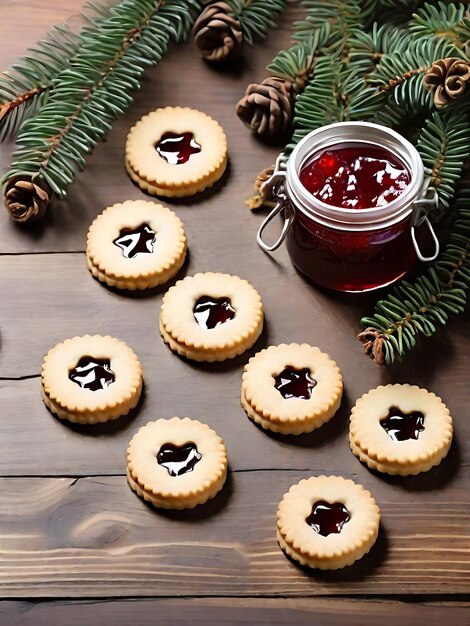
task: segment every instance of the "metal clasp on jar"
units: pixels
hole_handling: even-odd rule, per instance
[[[438,199],[437,189],[429,188],[430,178],[424,183],[420,199],[413,201],[414,213],[411,228],[411,236],[416,253],[419,260],[425,262],[429,262],[436,259],[440,250],[440,245],[434,230],[428,217],[429,211],[437,207]],[[427,226],[432,238],[435,247],[432,256],[424,256],[421,251],[416,236],[416,231],[423,223]],[[432,197],[427,198],[429,191],[432,191]]]
[[[272,252],[278,249],[282,244],[287,234],[295,216],[295,211],[287,198],[285,190],[285,181],[286,173],[285,166],[286,160],[283,154],[279,154],[275,164],[274,172],[269,179],[264,182],[260,190],[266,200],[276,200],[276,205],[264,220],[259,229],[257,235],[257,242],[262,249],[267,252]],[[281,232],[277,240],[271,245],[267,244],[263,239],[263,233],[272,220],[279,214],[283,215],[284,221]]]

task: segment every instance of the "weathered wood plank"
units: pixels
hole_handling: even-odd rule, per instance
[[[126,626],[137,623],[141,626],[181,626],[185,625],[200,626],[251,626],[255,624],[270,626],[292,625],[299,626],[339,626],[375,626],[379,623],[383,626],[395,626],[399,624],[413,624],[417,626],[440,626],[447,621],[455,626],[467,626],[469,615],[468,606],[457,603],[412,604],[400,602],[329,599],[268,599],[206,598],[202,599],[167,599],[111,602],[47,602],[41,603],[5,601],[0,603],[0,622],[13,626],[74,626],[111,624],[115,626]]]
[[[16,0],[2,0],[0,7],[0,28],[2,43],[0,50],[0,69],[2,70],[14,63],[18,56],[25,54],[26,49],[34,45],[54,24],[67,23],[72,27],[76,22],[74,16],[80,11],[84,4],[81,0],[21,0],[21,4]]]
[[[0,596],[4,598],[142,596],[228,596],[253,595],[288,596],[404,594],[462,594],[470,591],[468,516],[468,490],[465,481],[456,478],[452,500],[438,490],[421,493],[419,499],[413,493],[397,489],[377,498],[383,512],[383,524],[378,543],[369,555],[347,570],[313,575],[299,568],[284,557],[275,542],[275,511],[284,491],[306,473],[278,471],[232,474],[229,486],[206,508],[190,512],[158,513],[146,505],[129,490],[124,477],[100,477],[79,479],[0,479]]]

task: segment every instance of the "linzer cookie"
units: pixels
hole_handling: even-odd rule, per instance
[[[453,434],[452,419],[446,406],[436,395],[424,389],[406,384],[393,384],[377,387],[361,397],[352,409],[349,434],[351,450],[358,458],[372,469],[389,474],[404,476],[424,472],[439,464],[449,451]]]
[[[279,506],[277,514],[277,538],[280,546],[284,552],[303,565],[319,569],[339,569],[350,565],[370,551],[377,538],[380,521],[380,510],[370,493],[351,480],[335,476],[320,476],[302,480],[291,488],[284,496]]]
[[[142,388],[142,367],[135,353],[123,342],[109,336],[87,336],[75,337],[57,345],[49,351],[44,360],[42,368],[42,397],[47,407],[60,418],[83,424],[91,424],[112,420],[126,414],[138,404]]]
[[[164,296],[160,314],[160,331],[164,340],[174,352],[197,361],[221,361],[241,354],[255,343],[262,331],[263,325],[263,309],[261,299],[257,291],[245,280],[225,274],[213,273],[205,273],[186,278],[176,283]]]
[[[225,445],[217,433],[208,426],[196,420],[175,417],[150,422],[139,430],[132,439],[127,450],[127,465],[129,485],[138,495],[156,507],[178,509],[192,508],[214,497],[222,488],[225,482],[227,473],[227,457]]]
[[[227,143],[225,133],[216,121],[201,111],[184,107],[167,107],[159,109],[148,114],[135,124],[128,134],[126,146],[126,168],[131,178],[145,191],[153,195],[179,197],[193,195],[213,185],[224,173],[227,163]]]
[[[313,431],[333,417],[340,405],[343,389],[342,376],[336,363],[326,354],[307,344],[283,344],[264,349],[251,358],[245,367],[242,379],[241,403],[248,417],[265,428],[279,433],[296,435]]]
[[[116,204],[106,209],[94,220],[89,229],[87,241],[87,259],[89,269],[97,279],[113,287],[131,290],[151,288],[166,282],[176,274],[184,263],[187,246],[182,222],[171,210],[160,204],[144,201],[127,201],[121,204]]]

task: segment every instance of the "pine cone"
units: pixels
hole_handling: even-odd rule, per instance
[[[260,192],[262,184],[265,182],[273,175],[274,171],[274,165],[271,165],[271,166],[264,168],[258,175],[255,182],[255,189],[259,192]]]
[[[385,360],[384,341],[383,335],[375,329],[371,327],[369,327],[357,335],[358,340],[361,342],[364,348],[364,353],[370,357],[374,362],[380,365],[384,364]]]
[[[12,177],[7,180],[4,187],[4,204],[14,221],[23,222],[33,221],[43,217],[50,202],[52,195],[49,185],[43,180],[38,178],[33,182],[29,176],[20,174]]]
[[[255,182],[255,194],[248,199],[247,202],[248,206],[251,210],[255,210],[262,207],[268,204],[264,196],[261,191],[261,187],[263,183],[271,177],[274,172],[274,166],[270,166],[263,169],[258,175]],[[271,203],[273,207],[275,203]]]
[[[220,1],[209,5],[204,9],[194,24],[193,31],[196,45],[204,59],[215,62],[220,62],[235,58],[240,54],[243,38],[241,25],[237,17],[233,15],[233,8],[226,2]]]
[[[447,104],[452,100],[458,98],[465,90],[470,81],[470,62],[460,58],[454,57],[451,57],[433,62],[431,67],[426,73],[424,77],[423,83],[426,88],[434,94],[434,102],[437,107],[441,107]]]
[[[244,124],[260,135],[272,137],[285,131],[289,126],[292,120],[294,99],[298,89],[291,79],[272,76],[267,78],[260,84],[249,84],[243,97],[236,105],[237,114]]]

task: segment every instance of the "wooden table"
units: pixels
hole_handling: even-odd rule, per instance
[[[9,222],[6,212],[0,214],[0,617],[1,626],[33,624],[39,626],[187,624],[427,624],[464,624],[464,594],[469,592],[470,417],[468,385],[470,366],[469,324],[462,315],[392,368],[379,368],[363,355],[356,338],[361,315],[370,313],[377,296],[339,295],[311,287],[293,270],[283,249],[272,258],[259,251],[254,235],[262,217],[250,213],[244,204],[259,170],[273,161],[278,148],[258,142],[238,121],[233,108],[248,82],[262,80],[265,64],[289,41],[291,10],[264,44],[246,51],[245,62],[227,72],[202,63],[191,42],[173,49],[158,67],[148,72],[132,107],[88,160],[86,171],[78,176],[66,201],[55,203],[46,220],[28,229]],[[126,131],[146,112],[165,105],[191,105],[217,118],[228,133],[231,169],[223,184],[202,198],[172,204],[187,229],[191,257],[182,274],[213,270],[237,274],[250,280],[260,291],[266,308],[266,330],[253,351],[222,365],[195,365],[176,357],[164,346],[158,334],[157,319],[163,289],[134,298],[106,289],[88,275],[84,253],[86,232],[92,219],[105,207],[119,201],[146,197],[127,179],[122,162]],[[330,573],[307,572],[286,559],[275,542],[275,510],[284,492],[301,478],[326,473],[351,477],[370,489],[384,513],[379,540],[369,555],[347,570]],[[455,419],[455,440],[448,458],[437,468],[419,477],[393,478],[369,472],[348,450],[347,419],[355,399],[371,388],[387,382],[409,382],[429,388],[445,399]],[[126,485],[124,455],[130,436],[149,420],[176,415],[201,419],[216,429],[227,444],[231,471],[225,490],[208,505],[191,512],[161,512],[146,506]],[[239,405],[240,377],[246,358],[265,345],[295,341],[316,344],[335,358],[345,374],[345,396],[337,417],[314,434],[293,438],[269,435],[249,422]],[[131,417],[104,426],[75,427],[52,418],[40,400],[39,369],[45,352],[62,339],[88,333],[111,334],[128,342],[142,360],[146,384],[143,403]],[[80,7],[80,0],[4,0],[0,6],[1,41],[0,66],[6,67],[53,24],[68,18]],[[2,172],[8,166],[12,145],[1,148]]]

